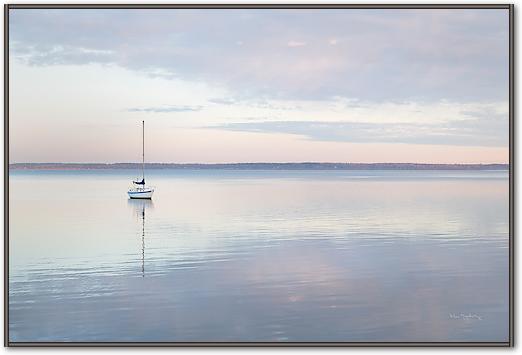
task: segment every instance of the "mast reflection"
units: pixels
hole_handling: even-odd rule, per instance
[[[131,207],[135,213],[136,217],[141,219],[141,242],[142,240],[141,256],[142,266],[141,264],[142,277],[146,276],[145,275],[145,220],[146,210],[149,209],[149,210],[153,208],[153,204],[152,200],[140,199],[127,199],[128,203]]]

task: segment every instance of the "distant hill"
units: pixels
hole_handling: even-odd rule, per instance
[[[429,164],[407,163],[328,163],[305,162],[301,163],[233,163],[211,164],[204,164],[150,163],[145,164],[147,169],[214,169],[237,170],[509,170],[509,164]],[[15,163],[9,165],[9,169],[60,170],[83,170],[106,169],[137,169],[141,167],[141,163],[112,163],[108,164],[98,163]]]

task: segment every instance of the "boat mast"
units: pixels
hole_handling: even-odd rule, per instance
[[[142,121],[142,178],[144,181],[144,121]]]

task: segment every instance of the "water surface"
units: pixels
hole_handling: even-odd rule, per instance
[[[289,171],[151,170],[147,181],[157,188],[152,202],[127,200],[126,189],[135,172],[128,170],[62,171],[11,170],[10,174],[9,335],[11,341],[416,341],[508,341],[508,174],[504,171]]]

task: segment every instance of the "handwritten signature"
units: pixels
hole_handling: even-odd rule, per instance
[[[479,320],[479,321],[483,320],[482,316],[472,313],[466,313],[468,314],[462,313],[450,313],[449,316],[450,319],[454,319],[473,320]]]

